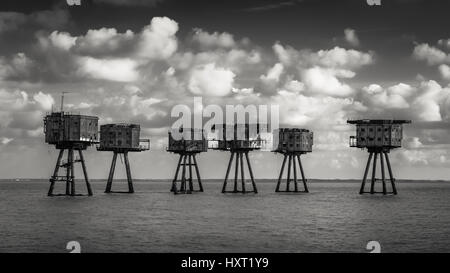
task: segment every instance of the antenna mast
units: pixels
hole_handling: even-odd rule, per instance
[[[63,112],[64,100],[64,95],[67,94],[72,93],[70,92],[63,91],[61,95],[61,101],[60,112]]]

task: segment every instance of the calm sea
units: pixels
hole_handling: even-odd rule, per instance
[[[274,193],[275,182],[258,182],[260,194],[254,195],[224,195],[220,193],[221,185],[218,181],[204,181],[205,192],[191,195],[174,195],[168,192],[171,183],[158,181],[135,182],[136,194],[103,194],[105,183],[98,181],[92,183],[95,197],[46,197],[48,181],[30,181],[26,182],[4,181],[0,183],[0,252],[66,252],[66,242],[74,240],[80,242],[82,252],[366,252],[366,242],[373,240],[380,242],[382,252],[450,252],[450,182],[398,182],[399,196],[362,196],[358,194],[359,184],[345,181],[310,182],[310,193],[294,195]],[[85,192],[84,184],[78,181],[77,192]],[[121,180],[114,186],[127,184]],[[60,184],[57,190],[63,190]]]

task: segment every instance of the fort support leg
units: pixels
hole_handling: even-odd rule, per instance
[[[55,168],[53,174],[53,175],[50,179],[50,187],[48,192],[48,196],[53,196],[53,192],[55,183],[57,181],[58,177],[59,170],[61,163],[62,158],[64,153],[64,149],[61,149],[59,153]]]
[[[384,160],[383,153],[380,153],[381,169],[382,176],[382,180],[383,194],[386,195],[387,193],[385,177]]]
[[[242,189],[242,193],[245,194],[246,192],[245,182],[244,167],[243,157],[243,153],[240,153],[239,157],[241,170],[241,179]]]
[[[133,185],[132,178],[131,170],[128,156],[128,152],[124,152],[124,158],[126,170],[127,175],[127,179],[129,191],[127,192],[131,193],[134,193],[134,189]]]
[[[375,193],[375,188],[376,172],[377,158],[378,154],[379,153],[375,152],[373,164],[372,177],[371,185],[371,189],[370,193],[373,194]]]
[[[249,172],[251,178],[253,189],[253,191],[255,194],[258,193],[258,192],[254,178],[252,169],[248,155],[248,152],[245,152],[245,155]]]
[[[233,160],[234,156],[234,152],[231,152],[230,160],[229,161],[226,174],[222,190],[222,193],[225,193],[226,191],[227,182],[229,174]]]
[[[234,184],[234,188],[233,192],[236,193],[238,192],[237,187],[238,180],[238,176],[239,162],[240,152],[238,152],[237,151],[236,156],[235,162],[236,160],[235,167],[235,173]]]
[[[78,151],[80,158],[81,163],[83,172],[85,179],[85,181],[88,193],[88,196],[92,196],[93,194],[91,186],[89,180],[86,166],[82,150],[78,150]]]
[[[369,156],[365,170],[364,175],[362,182],[361,188],[360,190],[360,194],[363,194],[364,193],[365,185],[367,177],[369,171],[370,165],[372,158],[373,154],[374,153],[370,152]]]
[[[189,154],[188,156],[189,172],[189,193],[193,192],[194,190],[193,185],[193,181],[192,176],[193,178],[192,171],[192,158],[191,160],[192,155]]]
[[[195,154],[193,154],[193,158],[196,174],[199,186],[199,191],[202,192],[204,191],[203,188],[200,175],[199,169],[197,163]]]
[[[294,177],[294,192],[298,192],[297,176],[297,172],[296,159],[295,155],[293,155],[293,161]]]
[[[280,191],[280,187],[281,183],[284,170],[287,158],[287,156],[285,153],[282,165],[279,176],[275,192],[279,192]]]
[[[67,161],[65,165],[66,169],[66,188],[65,195],[70,195],[70,149],[68,149],[67,156]]]
[[[107,185],[105,191],[105,193],[109,193],[111,192],[112,184],[113,179],[116,165],[117,157],[118,153],[116,152],[114,152],[113,157],[111,164],[111,166],[108,178]]]
[[[299,164],[302,177],[302,181],[304,186],[304,192],[308,193],[309,192],[307,184],[307,182],[304,172],[301,160],[301,156],[299,155],[297,155],[298,162]]]
[[[387,164],[390,177],[391,184],[392,186],[393,194],[396,195],[397,195],[397,190],[395,184],[395,179],[393,175],[388,154],[389,153],[385,152],[386,162]]]
[[[180,191],[186,193],[186,155],[183,155],[183,162],[182,173],[181,182]]]
[[[180,155],[177,166],[174,178],[172,182],[172,186],[170,191],[176,193],[177,191],[176,180],[177,182],[179,171],[181,164],[183,156],[183,155],[180,154]]]
[[[289,192],[290,190],[290,181],[291,177],[290,177],[292,162],[292,156],[290,155],[288,155],[289,159],[288,164],[288,172],[286,186],[286,192]]]
[[[70,195],[73,196],[75,196],[75,182],[74,165],[74,154],[73,149],[71,149],[69,150],[70,154],[70,162],[69,166],[70,168],[70,172],[71,190]]]

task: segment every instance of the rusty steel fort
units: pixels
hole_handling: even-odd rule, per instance
[[[88,147],[96,145],[98,151],[113,153],[105,193],[112,193],[112,186],[117,157],[123,155],[127,175],[128,191],[118,193],[134,193],[128,152],[140,152],[150,150],[150,139],[140,139],[140,126],[136,124],[107,124],[100,126],[100,138],[99,133],[98,117],[64,112],[61,106],[61,111],[49,113],[44,119],[45,142],[56,147],[59,152],[53,174],[50,178],[50,186],[48,196],[66,195],[71,196],[81,195],[76,192],[74,167],[74,163],[81,163],[88,196],[94,195],[89,182],[87,168],[83,153]],[[176,194],[187,194],[204,191],[196,156],[210,149],[229,152],[230,156],[228,163],[222,188],[222,193],[258,193],[249,156],[250,151],[260,150],[265,140],[261,136],[258,124],[236,124],[232,125],[218,124],[211,128],[219,132],[220,138],[207,139],[203,130],[188,128],[178,128],[169,132],[167,151],[179,155],[178,162],[170,191]],[[348,120],[347,123],[356,125],[356,136],[350,136],[350,146],[368,150],[369,156],[362,181],[360,195],[365,193],[397,194],[394,177],[388,154],[391,150],[402,147],[403,131],[403,124],[411,123],[411,120]],[[283,158],[275,192],[308,193],[307,180],[300,156],[313,152],[313,132],[300,128],[281,128],[273,132],[278,140],[272,152],[282,154]],[[54,194],[56,182],[62,182],[65,186],[63,193]],[[372,163],[372,172],[369,191],[365,191],[366,181]],[[232,188],[228,189],[229,175],[234,164],[234,178],[232,182]],[[380,160],[381,178],[376,178],[377,160]],[[249,189],[246,182],[245,165],[251,182]],[[375,191],[376,182],[381,182],[382,191]],[[63,160],[64,152],[67,151],[67,159]],[[286,179],[282,179],[286,169]],[[66,170],[60,175],[61,168]],[[302,183],[302,189],[299,185],[300,179]],[[390,182],[390,190],[388,191],[388,182]],[[76,151],[79,157],[73,156]],[[388,181],[385,166],[389,175]],[[194,171],[197,181],[194,180]],[[198,184],[197,189],[193,184]]]

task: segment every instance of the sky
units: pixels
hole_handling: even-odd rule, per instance
[[[1,1],[0,8],[0,178],[48,178],[58,156],[55,148],[44,143],[43,116],[60,105],[61,92],[67,92],[64,106],[66,111],[98,116],[100,124],[124,122],[141,124],[141,138],[151,138],[151,151],[129,155],[134,178],[171,178],[176,167],[177,156],[166,152],[168,128],[173,120],[170,116],[173,106],[181,103],[192,107],[194,95],[202,97],[203,105],[279,105],[281,126],[314,130],[314,149],[303,159],[306,175],[311,178],[334,179],[361,178],[368,154],[364,151],[348,147],[349,137],[355,134],[355,127],[346,124],[347,119],[361,118],[412,119],[412,124],[405,125],[403,148],[392,151],[391,160],[396,178],[419,179],[449,179],[450,155],[450,31],[448,27],[449,2],[437,0],[382,0],[380,6],[371,6],[364,0],[327,1],[323,0],[292,0],[279,1],[253,0],[231,1],[194,0],[186,1],[164,0],[81,0],[81,5],[68,6],[67,1]],[[200,154],[198,160],[203,178],[224,178],[229,153],[216,151]],[[282,162],[281,155],[265,152],[252,152],[251,157],[256,178],[276,178]],[[112,154],[90,148],[85,154],[91,178],[106,178]],[[119,168],[116,177],[124,177],[124,172]]]

